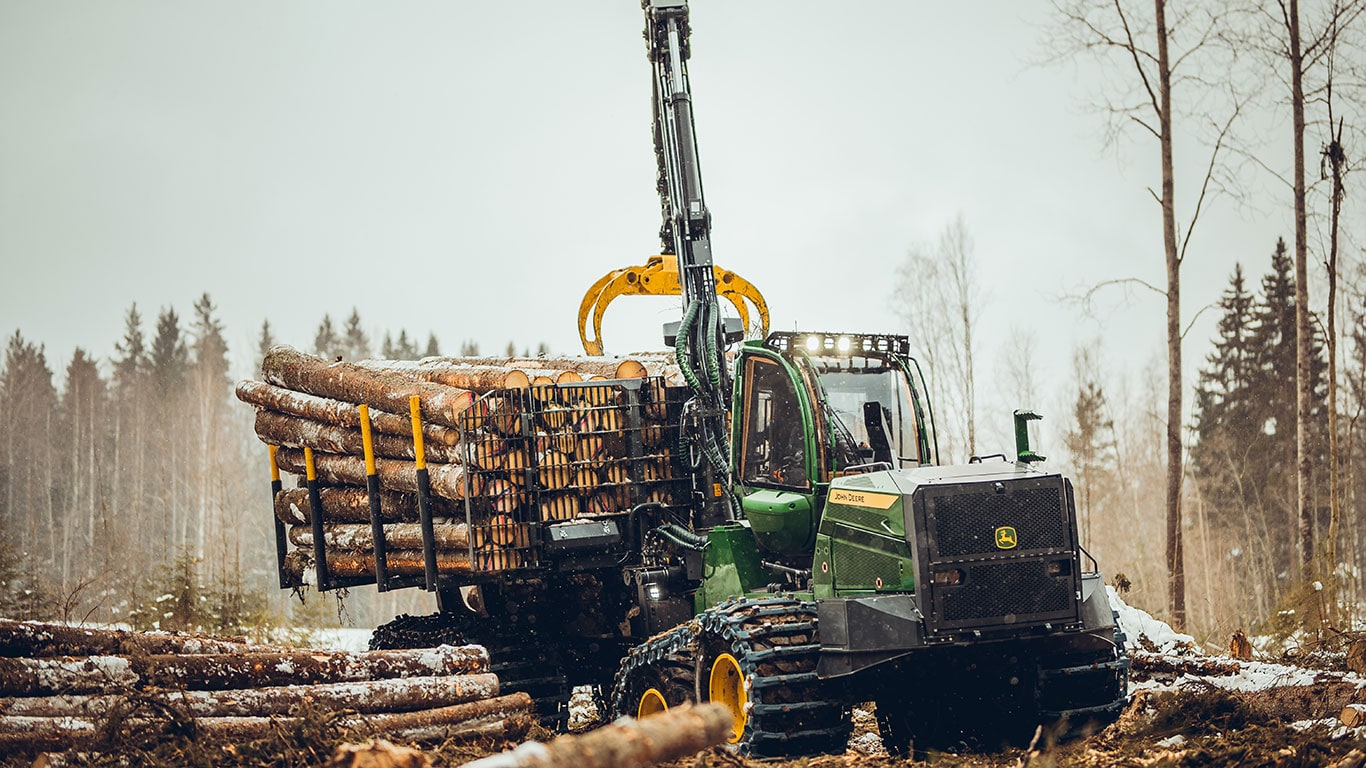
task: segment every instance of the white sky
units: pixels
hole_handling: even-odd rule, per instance
[[[279,340],[306,348],[324,311],[340,321],[356,305],[370,330],[434,331],[448,353],[471,337],[487,352],[546,341],[555,352],[578,352],[575,311],[595,278],[657,252],[658,209],[650,135],[650,79],[638,2],[200,2],[0,0],[0,332],[44,343],[57,376],[77,344],[103,358],[112,354],[127,306],[137,301],[149,333],[158,309],[171,304],[184,318],[201,291],[210,292],[227,326],[238,371],[249,369],[260,322],[268,317]],[[776,328],[902,332],[892,307],[891,276],[911,244],[931,239],[960,210],[975,238],[986,304],[981,322],[984,398],[993,395],[990,373],[1013,324],[1034,325],[1048,409],[1071,370],[1072,345],[1103,334],[1106,361],[1134,369],[1163,355],[1162,301],[1143,293],[1099,322],[1080,318],[1058,296],[1089,282],[1132,275],[1163,284],[1159,210],[1147,193],[1156,146],[1137,143],[1123,159],[1101,145],[1101,120],[1084,108],[1090,74],[1073,67],[1032,67],[1052,12],[1043,0],[960,3],[694,0],[691,74],[716,261],[755,282],[768,298]],[[1185,274],[1185,315],[1216,299],[1239,258],[1256,285],[1277,235],[1293,234],[1278,200],[1264,200],[1256,212],[1223,200],[1197,233]],[[661,323],[678,316],[676,302],[623,298],[607,314],[608,353],[659,347]],[[1191,203],[1206,157],[1191,150],[1178,155],[1183,209]],[[1199,365],[1216,318],[1208,313],[1190,336],[1186,360]]]

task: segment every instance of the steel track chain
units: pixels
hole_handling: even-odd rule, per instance
[[[708,671],[714,654],[729,653],[737,659],[745,678],[747,723],[745,733],[737,747],[741,753],[756,756],[793,756],[844,751],[851,726],[845,703],[817,678],[815,670],[820,650],[815,604],[782,595],[757,599],[734,598],[703,612],[689,622],[650,639],[633,649],[623,660],[613,690],[613,707],[615,714],[635,714],[635,701],[630,700],[631,680],[652,667],[660,671],[656,677],[667,674],[661,665],[677,664],[679,659],[691,657],[697,670]],[[701,680],[695,681],[695,695],[702,693]]]

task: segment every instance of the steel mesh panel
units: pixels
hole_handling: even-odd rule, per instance
[[[896,584],[900,582],[899,559],[867,549],[851,547],[847,545],[836,545],[834,551],[835,581],[840,588],[864,587],[873,588],[879,576],[887,584]]]
[[[1058,549],[1068,548],[1069,528],[1061,487],[1055,486],[1024,488],[1007,488],[1006,493],[997,493],[989,486],[979,493],[959,493],[928,497],[927,502],[927,519],[933,530],[937,556],[941,558],[1000,553],[1002,549],[996,546],[996,529],[1001,526],[1014,527],[1017,538],[1016,551],[1047,548]]]
[[[1002,563],[978,564],[966,567],[964,585],[942,589],[941,595],[943,619],[954,622],[1004,617],[1008,615],[1024,616],[1068,611],[1071,606],[1071,594],[1068,580],[1047,576],[1045,561],[1034,560]]]
[[[679,430],[677,418],[685,392],[665,386],[661,378],[535,386],[521,390],[495,390],[482,396],[462,414],[462,439],[468,479],[466,509],[473,571],[495,571],[537,566],[540,560],[539,542],[541,526],[578,519],[622,515],[638,504],[651,501],[674,507],[686,502],[688,483],[675,455]]]

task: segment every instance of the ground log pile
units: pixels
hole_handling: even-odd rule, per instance
[[[274,499],[281,549],[281,586],[319,583],[325,588],[369,581],[415,579],[430,573],[504,570],[535,564],[541,524],[620,513],[641,502],[671,502],[677,427],[671,425],[670,383],[678,380],[678,367],[666,357],[530,359],[506,358],[428,358],[418,361],[330,361],[277,345],[262,360],[262,381],[242,381],[236,389],[239,399],[257,408],[255,432],[272,450],[277,469],[299,477],[298,488],[280,488]],[[315,488],[306,488],[311,465]],[[373,461],[366,460],[367,431]]]
[[[412,741],[440,741],[488,736],[519,737],[530,723],[531,700],[524,693],[500,696],[498,678],[489,672],[488,652],[477,646],[356,653],[291,649],[180,635],[77,628],[0,620],[0,755],[117,750],[129,743],[155,743],[170,734],[190,735],[200,743],[235,744],[263,738],[299,719],[301,710],[322,710],[338,714],[334,726]]]

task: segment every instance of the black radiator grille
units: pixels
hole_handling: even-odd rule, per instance
[[[988,564],[978,564],[967,567],[963,585],[943,589],[940,595],[943,619],[950,622],[972,621],[1013,615],[1021,617],[1062,612],[1071,610],[1071,583],[1069,579],[1048,576],[1044,561],[1033,560]]]
[[[997,530],[1005,525],[1014,529],[1017,545],[1007,548],[1017,551],[1037,549],[1069,549],[1069,528],[1061,486],[1050,486],[1009,489],[1004,493],[998,493],[989,485],[982,492],[956,493],[932,496],[927,499],[927,517],[933,533],[937,557],[943,558],[1000,553],[1003,548],[997,545]]]

